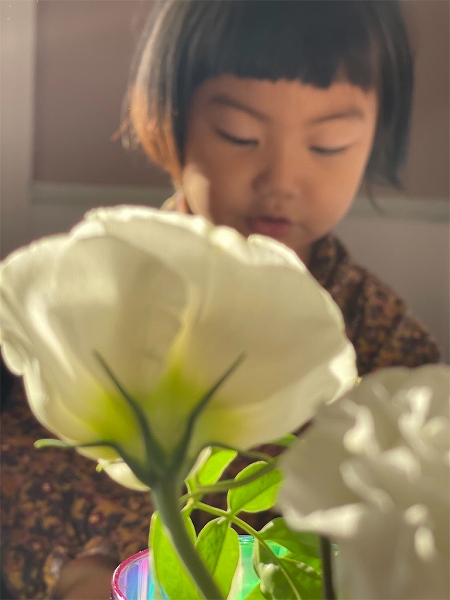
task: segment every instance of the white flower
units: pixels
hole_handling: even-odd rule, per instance
[[[449,402],[450,368],[443,365],[429,365],[413,370],[402,368],[387,369],[363,378],[361,384],[331,405],[319,409],[313,426],[283,457],[281,466],[287,476],[278,501],[288,523],[293,529],[308,530],[328,536],[339,545],[339,556],[337,562],[338,588],[344,599],[449,599],[449,537],[450,483],[449,479],[450,451]]]
[[[356,376],[353,349],[345,336],[341,314],[335,304],[288,248],[270,239],[255,235],[248,240],[227,227],[214,228],[202,218],[133,207],[94,210],[69,234],[47,238],[12,254],[2,263],[0,275],[1,307],[0,324],[5,361],[15,373],[23,374],[31,409],[44,425],[71,445],[102,444],[80,450],[101,463],[113,478],[130,487],[146,488],[178,459],[178,476],[185,476],[203,447],[216,443],[244,449],[279,437],[297,428],[312,416],[318,403],[332,399],[353,384]],[[190,425],[189,419],[204,396],[234,364],[233,369]],[[144,429],[149,431],[159,451],[146,447]]]

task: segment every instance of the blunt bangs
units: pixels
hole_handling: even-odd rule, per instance
[[[133,124],[140,140],[154,161],[166,168],[176,178],[174,163],[183,164],[187,117],[193,93],[205,81],[225,74],[275,81],[282,79],[295,80],[321,88],[327,88],[337,80],[345,80],[366,90],[376,87],[380,101],[380,115],[374,148],[367,170],[368,179],[384,179],[397,184],[396,172],[404,152],[409,122],[412,84],[412,66],[407,39],[397,2],[387,0],[167,0],[162,2],[153,19],[151,30],[147,30],[140,55],[135,86],[142,106],[144,100],[147,123],[152,123],[153,136],[159,137],[146,146],[145,133],[132,115]],[[407,51],[403,51],[403,64],[399,58],[406,43]],[[178,157],[169,157],[171,147]],[[400,76],[403,80],[401,85],[395,82]]]
[[[342,71],[352,83],[367,88],[375,83],[375,66],[369,41],[371,36],[355,3],[347,0],[302,0],[298,1],[268,0],[221,0],[210,2],[202,2],[205,13],[209,13],[210,27],[206,26],[206,19],[192,22],[193,29],[190,42],[193,46],[190,56],[186,54],[186,73],[192,73],[191,86],[196,87],[207,79],[225,74],[276,81],[280,79],[297,80],[323,88],[329,87]]]

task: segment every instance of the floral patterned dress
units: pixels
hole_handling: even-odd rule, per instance
[[[147,546],[148,530],[152,507],[148,494],[123,488],[95,469],[95,463],[74,452],[55,449],[35,450],[33,441],[50,436],[31,415],[21,383],[17,383],[2,411],[1,464],[2,583],[7,589],[2,598],[38,599],[50,597],[61,568],[66,562],[77,557],[100,553],[113,557],[118,563],[130,555]],[[439,361],[439,353],[435,342],[391,289],[366,270],[354,264],[341,243],[331,233],[314,244],[310,269],[313,275],[330,294],[343,312],[347,334],[356,349],[359,375],[389,366],[400,365],[411,367]],[[274,513],[260,513],[243,517],[258,529],[273,517]],[[232,477],[245,466],[246,460],[237,459],[224,474],[226,478]],[[200,528],[209,517],[204,513],[192,514],[196,527]],[[204,500],[225,507],[225,497],[217,495]],[[275,452],[274,448],[266,445],[267,452]]]

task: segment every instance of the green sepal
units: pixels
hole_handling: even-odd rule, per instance
[[[34,442],[34,447],[38,449],[48,447],[53,447],[60,448],[77,450],[82,448],[86,448],[105,447],[111,448],[118,452],[118,446],[108,441],[102,440],[95,442],[90,442],[79,444],[70,444],[60,439],[47,438],[45,439],[39,439]]]
[[[76,449],[77,446],[72,445],[58,439],[40,439],[34,442],[34,447],[38,449],[50,447],[69,449]]]
[[[298,439],[297,435],[291,434],[287,434],[282,437],[272,442],[270,442],[274,445],[276,445],[284,447],[289,447],[293,445]]]
[[[265,471],[268,466],[265,462],[260,461],[252,464],[243,469],[235,478],[236,483],[255,475],[255,479],[238,487],[229,490],[228,495],[228,506],[231,513],[235,515],[241,511],[252,512],[258,512],[263,510],[267,510],[274,506],[277,494],[282,478],[282,472],[277,468],[271,468],[271,470],[262,474],[261,471]]]
[[[202,413],[213,397],[215,393],[226,381],[240,365],[245,357],[245,352],[241,354],[224,373],[203,396],[195,406],[187,420],[183,436],[178,445],[175,449],[171,458],[169,469],[178,472],[179,468],[187,454],[187,452],[195,426]]]
[[[218,518],[208,522],[199,534],[196,545],[197,551],[211,573],[224,598],[228,597],[239,560],[240,551],[239,544],[239,538],[237,532],[229,526],[229,524],[224,518]]]
[[[122,383],[120,382],[102,356],[95,350],[94,355],[114,384],[133,413],[137,423],[142,441],[145,447],[146,459],[147,464],[143,467],[121,454],[138,479],[148,484],[150,480],[163,478],[167,469],[166,463],[167,459],[166,454],[154,435],[150,424],[147,420],[145,412],[140,405],[140,403],[129,394]]]

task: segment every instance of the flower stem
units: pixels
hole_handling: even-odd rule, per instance
[[[323,596],[324,600],[336,600],[336,597],[333,585],[332,572],[332,548],[329,539],[323,536],[319,536],[320,549],[322,561],[323,577]]]
[[[168,483],[164,482],[152,489],[152,495],[155,502],[155,506],[159,513],[162,521],[169,533],[172,542],[179,556],[193,580],[206,600],[221,600],[223,597],[212,576],[200,557],[187,532],[179,507],[179,495],[177,492],[177,487],[170,482]]]

